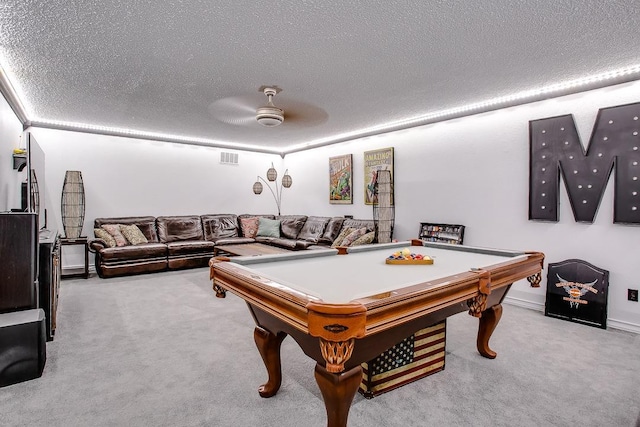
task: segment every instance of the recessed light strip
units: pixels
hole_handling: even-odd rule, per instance
[[[292,146],[283,151],[258,145],[239,144],[209,139],[127,129],[81,123],[34,119],[30,123],[25,113],[23,122],[32,126],[128,137],[206,146],[211,146],[282,155],[303,150],[347,141],[360,138],[424,125],[536,101],[552,97],[561,96],[633,80],[640,78],[640,64],[564,82],[494,98],[403,120],[345,133]],[[5,87],[15,97],[12,107],[17,106],[25,111],[16,92],[4,70],[0,70],[2,74],[0,78],[1,89],[5,92]]]
[[[493,98],[487,100],[469,104],[416,117],[337,135],[293,146],[284,152],[289,153],[364,137],[419,126],[494,110],[541,100],[546,98],[567,95],[578,92],[633,80],[640,78],[640,64],[573,80],[515,93],[511,95]]]
[[[167,142],[214,147],[225,148],[282,155],[281,151],[273,149],[269,149],[263,146],[246,144],[239,144],[209,139],[191,137],[161,133],[139,131],[130,129],[104,126],[82,123],[51,120],[32,120],[31,125],[35,127],[47,128],[90,133],[144,139],[163,142]]]
[[[29,120],[27,110],[21,100],[25,98],[22,91],[17,87],[12,84],[12,81],[16,81],[16,79],[12,78],[11,73],[5,65],[4,56],[0,53],[0,91],[3,95],[23,126],[29,126]]]

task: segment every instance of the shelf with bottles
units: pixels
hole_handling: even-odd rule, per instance
[[[442,243],[459,244],[463,243],[464,232],[465,226],[457,224],[446,224],[436,223],[420,222],[419,238],[424,241],[429,241]]]

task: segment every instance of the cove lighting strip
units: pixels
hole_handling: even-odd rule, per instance
[[[522,104],[593,89],[609,85],[613,83],[620,83],[640,78],[640,64],[585,77],[565,82],[528,90],[509,95],[469,104],[416,117],[376,126],[296,145],[289,148],[285,153],[289,153],[364,137],[438,122]]]
[[[31,109],[26,107],[22,101],[22,99],[26,99],[24,93],[20,87],[13,84],[12,82],[17,81],[10,69],[6,67],[5,55],[0,50],[0,90],[22,124],[29,124],[28,111]]]
[[[35,127],[47,128],[99,134],[143,139],[147,139],[155,141],[177,143],[196,145],[214,148],[224,148],[235,149],[276,154],[281,154],[281,151],[272,149],[259,145],[233,143],[209,139],[162,133],[149,132],[139,131],[131,129],[103,126],[83,123],[49,120],[33,120],[30,124]]]
[[[5,94],[9,93],[9,102],[18,109],[17,113],[25,126],[30,126],[84,132],[196,145],[244,150],[283,155],[290,153],[365,137],[424,125],[494,110],[588,90],[633,80],[640,78],[640,64],[618,69],[565,82],[523,91],[510,95],[491,99],[394,122],[384,124],[290,146],[286,151],[260,145],[231,143],[223,141],[152,132],[147,132],[130,129],[42,119],[28,120],[29,107],[20,101],[25,98],[21,88],[11,83],[14,79],[11,72],[7,72],[2,55],[0,57],[0,87]]]

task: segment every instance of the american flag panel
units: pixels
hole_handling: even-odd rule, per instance
[[[363,372],[363,378],[358,391],[366,397],[370,398],[444,369],[445,361],[446,320],[435,325],[420,330],[403,340],[374,359],[362,364]]]

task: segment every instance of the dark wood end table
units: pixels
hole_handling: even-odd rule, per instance
[[[85,236],[81,236],[77,238],[71,238],[61,237],[60,242],[61,246],[83,245],[84,249],[84,271],[79,273],[62,273],[60,278],[64,278],[81,277],[87,279],[89,276],[89,251],[88,238]],[[60,262],[61,270],[62,272],[62,251],[61,249]]]

